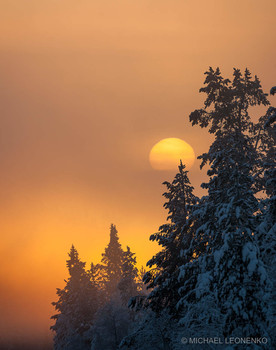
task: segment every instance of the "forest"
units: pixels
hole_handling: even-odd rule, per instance
[[[209,180],[201,185],[207,193],[199,199],[195,194],[185,166],[180,159],[178,171],[173,180],[164,182],[164,208],[167,212],[167,219],[149,239],[158,243],[160,249],[148,262],[145,268],[138,269],[133,247],[122,248],[116,226],[111,223],[109,243],[102,255],[101,263],[87,265],[81,259],[76,248],[72,246],[66,263],[69,275],[63,289],[57,289],[57,301],[52,302],[56,312],[53,317],[54,350],[119,350],[242,349],[276,349],[276,276],[274,267],[276,263],[276,148],[276,108],[270,106],[268,95],[263,90],[259,79],[247,70],[233,69],[232,79],[223,78],[219,68],[210,68],[206,73],[203,87],[198,91],[205,96],[204,105],[190,113],[189,119],[193,126],[206,129],[215,138],[208,151],[200,156],[202,168],[206,169]],[[266,113],[254,119],[256,106],[265,106]],[[272,87],[270,94],[276,94],[276,87]]]

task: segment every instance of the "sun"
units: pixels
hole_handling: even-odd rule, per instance
[[[195,154],[193,148],[185,141],[178,138],[167,138],[163,139],[154,145],[151,150],[149,156],[150,163],[153,169],[158,170],[176,170],[181,160],[185,165],[187,170],[191,169],[194,163],[195,158]]]

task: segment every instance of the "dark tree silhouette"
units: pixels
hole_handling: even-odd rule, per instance
[[[169,222],[159,227],[159,231],[149,237],[153,242],[155,239],[162,248],[147,264],[151,269],[144,275],[144,282],[148,284],[148,288],[153,288],[148,297],[150,308],[158,312],[166,308],[173,314],[177,314],[176,306],[179,300],[179,295],[178,290],[181,286],[178,279],[180,266],[191,260],[194,252],[190,247],[191,242],[195,232],[191,217],[192,206],[196,204],[197,200],[193,193],[193,188],[190,184],[187,172],[184,165],[180,161],[179,170],[172,183],[165,181],[164,184],[168,189],[163,195],[168,201],[163,205],[168,211],[168,218]]]
[[[98,307],[98,295],[97,290],[91,282],[89,277],[85,270],[85,263],[80,260],[78,252],[72,244],[68,259],[66,264],[69,272],[69,279],[65,281],[67,285],[62,289],[57,289],[58,301],[52,303],[58,312],[59,313],[51,317],[55,320],[55,324],[50,328],[56,333],[54,339],[54,346],[56,350],[63,349],[85,349],[90,349],[90,343],[85,336],[85,332],[89,330],[93,322],[93,319]]]
[[[105,249],[105,251],[102,255],[102,262],[103,268],[105,272],[105,288],[108,295],[110,296],[117,290],[117,286],[122,276],[123,252],[123,250],[119,241],[118,232],[115,225],[111,224],[110,231],[110,241],[108,245]]]
[[[123,252],[122,276],[118,286],[122,300],[122,302],[126,305],[127,305],[130,298],[136,295],[137,295],[138,290],[137,289],[137,282],[136,282],[138,274],[138,270],[136,266],[136,260],[135,253],[131,252],[129,247],[127,245],[127,250]]]

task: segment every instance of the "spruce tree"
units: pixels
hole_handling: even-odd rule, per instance
[[[122,276],[118,286],[123,304],[127,305],[130,298],[136,296],[137,294],[137,285],[136,281],[138,274],[138,270],[136,266],[136,260],[135,253],[131,252],[129,247],[127,245],[127,250],[123,252],[122,267]]]
[[[105,272],[105,287],[107,295],[110,296],[117,290],[117,286],[122,276],[123,252],[121,245],[119,241],[118,232],[115,225],[111,224],[110,231],[110,241],[108,245],[105,249],[105,251],[102,255],[102,262],[103,268]]]
[[[167,218],[169,222],[161,226],[158,232],[150,236],[150,240],[157,241],[162,248],[147,264],[151,269],[144,275],[144,281],[152,290],[148,296],[149,304],[152,310],[159,312],[165,308],[171,313],[175,315],[177,313],[176,306],[179,300],[178,290],[180,286],[178,279],[180,266],[191,260],[194,252],[190,248],[190,244],[194,234],[194,227],[190,217],[192,206],[196,204],[197,200],[193,193],[193,188],[190,184],[188,173],[185,169],[185,165],[180,162],[179,171],[172,182],[163,182],[168,190],[163,195],[167,200],[163,206],[167,209],[169,214]],[[187,254],[182,254],[184,250]]]
[[[67,285],[62,289],[57,289],[58,301],[52,303],[58,312],[59,313],[51,317],[56,323],[50,328],[56,333],[54,339],[54,346],[55,350],[64,349],[70,350],[83,349],[81,350],[90,349],[90,343],[85,334],[89,329],[93,322],[93,318],[97,310],[98,301],[97,298],[98,297],[96,288],[91,283],[88,275],[85,270],[85,263],[80,260],[78,252],[72,244],[68,259],[66,263],[69,273],[69,279],[65,281]]]
[[[257,232],[257,238],[259,242],[262,257],[271,281],[271,290],[269,303],[270,305],[270,332],[274,347],[276,347],[276,275],[275,271],[276,257],[276,107],[270,107],[263,121],[264,132],[267,138],[261,137],[261,143],[265,139],[267,147],[262,146],[265,151],[263,163],[266,197],[261,203],[261,215],[259,215],[259,224]],[[271,88],[271,95],[276,91],[276,88]]]
[[[91,263],[90,268],[88,272],[89,277],[92,284],[95,288],[97,291],[99,296],[98,301],[98,306],[100,307],[107,301],[108,297],[105,287],[106,279],[105,271],[104,267],[100,264],[95,264]]]
[[[243,76],[239,69],[234,69],[234,76],[232,82],[222,77],[218,68],[214,71],[211,67],[206,73],[205,87],[199,90],[207,94],[204,107],[191,113],[190,118],[193,125],[198,124],[202,127],[209,127],[209,132],[215,135],[215,140],[211,146],[208,153],[202,155],[202,166],[209,162],[211,168],[207,172],[210,178],[209,183],[203,185],[208,191],[208,198],[199,215],[204,219],[204,223],[198,231],[203,231],[207,236],[208,245],[206,254],[201,262],[201,272],[198,277],[199,297],[207,295],[210,290],[215,296],[217,304],[223,316],[223,332],[225,336],[235,335],[244,337],[265,336],[267,324],[266,314],[267,310],[266,302],[268,283],[266,272],[260,254],[256,234],[256,219],[255,215],[258,208],[258,202],[254,196],[253,185],[254,168],[258,157],[250,133],[252,124],[248,110],[250,106],[259,105],[268,105],[268,101],[262,89],[258,78],[252,79],[250,72],[246,69]],[[208,220],[206,214],[209,210],[210,215]]]
[[[118,233],[115,225],[111,224],[110,233],[110,241],[102,256],[102,264],[91,264],[90,275],[90,280],[97,284],[100,296],[100,307],[95,317],[95,321],[89,332],[92,350],[105,349],[117,349],[122,338],[126,336],[133,322],[134,314],[128,307],[128,300],[137,294],[137,287],[136,280],[138,271],[136,267],[136,258],[128,246],[124,252],[119,241]]]
[[[211,278],[210,273],[205,267],[209,256],[208,252],[209,248],[210,235],[213,231],[213,227],[214,209],[209,201],[207,196],[200,199],[192,208],[190,215],[193,226],[194,234],[189,247],[181,251],[181,256],[190,256],[190,259],[185,259],[179,269],[179,275],[178,277],[179,287],[178,291],[179,295],[179,300],[176,306],[179,314],[179,325],[185,328],[185,336],[194,337],[206,337],[206,333],[211,338],[212,336],[217,337],[221,334],[220,330],[221,316],[218,310],[213,293],[213,289],[210,283]],[[205,225],[208,221],[209,225]]]

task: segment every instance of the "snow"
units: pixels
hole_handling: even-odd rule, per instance
[[[249,242],[244,245],[242,253],[243,261],[248,263],[247,268],[249,276],[252,276],[256,269],[258,262],[256,251],[255,247],[252,245],[253,244]]]
[[[198,281],[196,291],[196,297],[199,299],[202,295],[208,291],[211,279],[212,279],[211,274],[210,272],[206,272],[201,274],[198,276]]]

